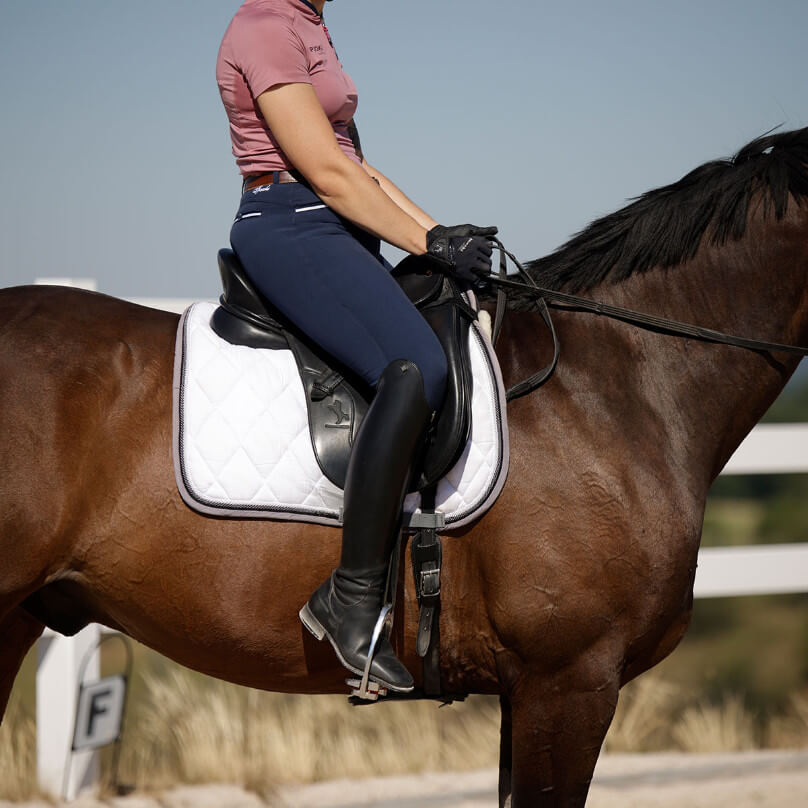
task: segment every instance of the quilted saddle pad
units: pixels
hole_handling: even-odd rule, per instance
[[[228,343],[213,332],[209,323],[216,304],[198,302],[189,307],[180,320],[175,357],[173,430],[175,475],[180,493],[189,507],[209,515],[305,521],[340,526],[343,492],[323,475],[317,462],[310,438],[304,392],[294,357],[289,350],[257,349]],[[491,343],[475,321],[469,333],[471,363],[474,377],[471,434],[461,458],[437,486],[436,509],[444,513],[447,528],[458,528],[479,517],[493,504],[503,487],[508,469],[508,434],[503,383]],[[404,512],[416,512],[421,500],[417,492],[407,495]]]

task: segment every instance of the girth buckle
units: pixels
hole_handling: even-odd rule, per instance
[[[441,583],[442,547],[438,534],[434,528],[428,528],[418,531],[413,540],[411,551],[413,563],[417,574],[416,582],[418,599],[420,604],[428,607],[437,605],[441,592]]]
[[[419,598],[423,601],[429,598],[435,598],[439,597],[441,593],[440,576],[441,570],[439,566],[434,569],[426,570],[422,570],[420,574],[421,583],[419,591]]]

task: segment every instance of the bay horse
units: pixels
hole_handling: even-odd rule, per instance
[[[731,454],[780,392],[799,361],[795,357],[674,337],[588,314],[560,310],[554,320],[564,350],[555,374],[538,392],[510,403],[511,467],[505,490],[484,518],[444,540],[441,674],[446,692],[498,694],[501,701],[500,806],[582,806],[621,686],[660,661],[677,646],[690,620],[695,570],[707,490]],[[0,291],[0,431],[4,456],[0,474],[0,713],[4,709],[19,664],[46,624],[69,635],[92,620],[115,628],[194,670],[254,688],[297,693],[345,693],[345,674],[329,648],[316,642],[298,621],[298,609],[339,560],[340,533],[332,527],[204,517],[186,507],[178,495],[172,465],[172,365],[177,316],[94,293],[55,287],[18,287]],[[528,265],[527,272],[541,285],[585,293],[603,301],[746,336],[802,345],[808,337],[808,129],[763,136],[729,160],[707,163],[672,185],[649,192],[618,212],[595,222],[552,255]],[[521,380],[552,352],[534,304],[516,298],[497,349],[506,383]],[[417,610],[412,580],[406,580],[393,641],[419,684],[421,665],[415,649]]]

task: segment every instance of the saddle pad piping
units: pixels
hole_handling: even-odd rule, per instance
[[[488,369],[493,371],[495,391],[493,397],[493,402],[496,412],[497,424],[501,439],[499,447],[498,468],[497,473],[479,505],[466,517],[450,523],[452,528],[458,528],[476,519],[478,515],[487,511],[503,490],[507,477],[509,466],[509,428],[506,413],[505,389],[498,360],[495,354],[493,346],[480,325],[475,321],[472,325],[472,331],[482,347],[488,358]]]

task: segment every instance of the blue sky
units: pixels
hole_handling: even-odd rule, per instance
[[[808,125],[808,48],[808,2],[727,0],[534,2],[337,0],[327,5],[328,23],[341,59],[360,89],[359,126],[367,156],[440,221],[497,224],[507,245],[525,260],[546,253],[594,218],[653,186],[671,182],[702,161],[729,154],[774,125],[796,128]],[[218,291],[215,251],[226,244],[240,189],[214,75],[217,45],[240,0],[3,0],[0,10],[0,256],[3,285],[29,282],[39,276],[88,276],[97,278],[99,290],[122,296],[214,297]]]

